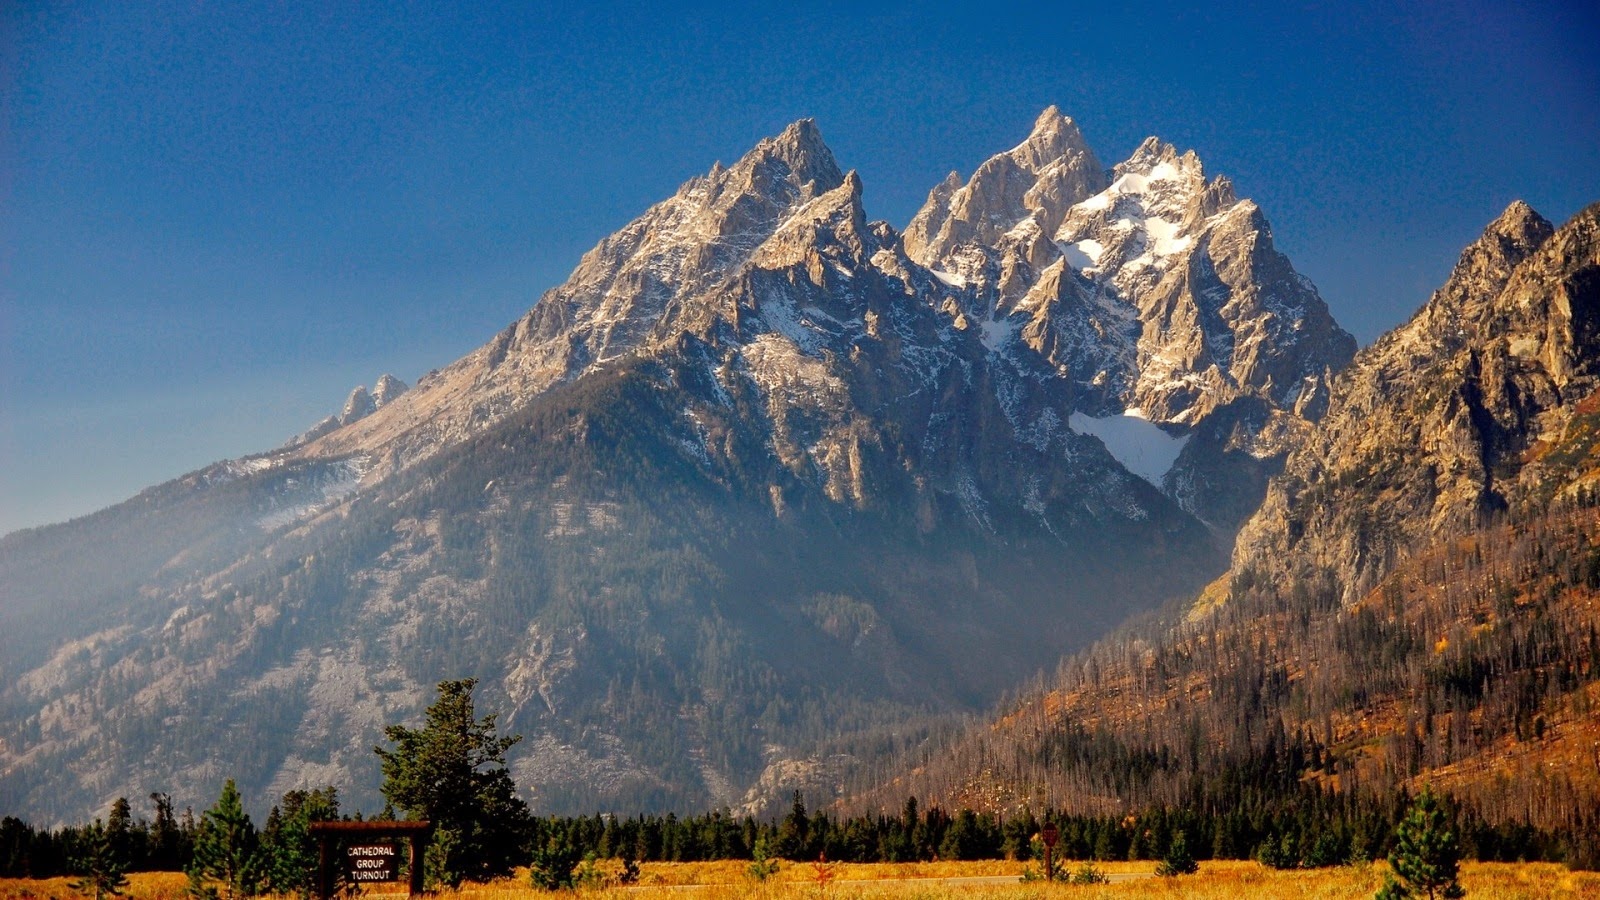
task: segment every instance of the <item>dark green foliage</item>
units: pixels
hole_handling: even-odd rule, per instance
[[[1254,858],[1263,865],[1276,870],[1299,868],[1300,860],[1295,848],[1295,842],[1290,834],[1269,836],[1257,848]]]
[[[1058,845],[1048,856],[1042,838],[1035,834],[1029,844],[1029,857],[1038,863],[1038,868],[1031,864],[1024,867],[1022,877],[1023,881],[1045,881],[1065,882],[1070,880],[1066,867],[1066,860],[1069,855],[1062,846]]]
[[[412,818],[431,821],[435,835],[426,855],[432,878],[452,887],[464,879],[483,881],[509,873],[516,864],[528,827],[528,808],[517,795],[505,762],[505,753],[521,736],[498,737],[494,713],[477,719],[472,698],[475,678],[440,682],[437,701],[427,709],[425,727],[413,730],[400,725],[387,726],[384,733],[394,744],[394,749],[374,748],[382,761],[384,797]]]
[[[83,849],[74,861],[74,868],[80,877],[71,884],[73,889],[99,900],[109,897],[120,896],[127,883],[125,876],[126,860],[122,853],[118,851],[113,832],[96,820],[86,831]],[[124,815],[126,812],[126,802],[122,801]]]
[[[530,880],[535,887],[551,891],[575,888],[576,884],[575,871],[585,855],[585,851],[565,837],[552,835],[544,842],[536,846],[530,861]]]
[[[767,837],[763,835],[755,840],[751,855],[751,862],[746,871],[752,880],[759,881],[765,881],[779,871],[780,863],[778,859],[773,858],[769,850]]]
[[[1457,881],[1461,852],[1454,832],[1449,828],[1447,813],[1430,788],[1426,786],[1395,830],[1395,845],[1389,856],[1390,865],[1399,882],[1390,877],[1376,896],[1381,900],[1398,900],[1409,897],[1426,897],[1430,900],[1461,897],[1466,894]]]
[[[775,844],[773,846],[774,855],[787,860],[804,860],[813,857],[812,845],[808,839],[810,835],[810,822],[801,792],[795,791],[792,797],[792,808],[779,825]]]
[[[315,791],[293,790],[284,794],[279,804],[272,808],[262,832],[262,848],[264,859],[264,885],[268,892],[310,898],[317,888],[319,857],[318,843],[309,831],[312,822],[337,820],[338,816],[337,788],[329,786]]]
[[[1193,874],[1198,871],[1198,864],[1189,850],[1185,833],[1180,830],[1173,837],[1166,853],[1156,868],[1156,875],[1163,877],[1172,877]]]
[[[641,872],[639,864],[631,848],[624,848],[619,854],[622,866],[617,878],[618,883],[622,885],[632,885],[638,883]]]
[[[256,896],[260,887],[261,863],[257,831],[243,807],[234,781],[230,779],[225,782],[217,803],[203,814],[195,840],[193,859],[187,870],[190,894],[199,900],[240,900]]]

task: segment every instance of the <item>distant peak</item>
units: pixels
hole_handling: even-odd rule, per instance
[[[400,396],[408,390],[408,385],[391,374],[385,373],[377,380],[371,393],[372,399],[376,407],[381,408]]]
[[[1036,119],[1033,128],[1035,134],[1059,131],[1062,127],[1073,124],[1071,119],[1063,115],[1057,106],[1052,104],[1044,109]]]
[[[1024,152],[1029,168],[1036,170],[1062,157],[1081,155],[1092,155],[1079,129],[1071,118],[1063,115],[1056,106],[1050,105],[1038,116],[1027,139],[1013,151],[1014,158],[1019,151]]]
[[[1522,199],[1514,200],[1486,229],[1486,233],[1527,243],[1535,244],[1540,243],[1554,230],[1553,226]]]
[[[777,136],[763,141],[747,156],[746,160],[763,158],[779,160],[790,169],[796,182],[800,184],[815,182],[819,193],[831,190],[842,183],[843,175],[831,151],[824,141],[814,119],[804,118],[790,124]]]
[[[1148,136],[1139,146],[1124,165],[1131,169],[1149,169],[1163,162],[1174,162],[1179,158],[1174,145],[1155,136]]]
[[[779,137],[780,140],[793,139],[821,142],[821,135],[814,118],[808,117],[796,120],[786,127]]]
[[[773,140],[773,146],[780,156],[787,158],[798,155],[814,155],[825,154],[831,162],[832,156],[813,118],[804,118],[791,123]]]
[[[339,420],[342,425],[347,425],[364,417],[374,411],[376,407],[372,398],[365,386],[357,386],[351,392],[343,408]]]

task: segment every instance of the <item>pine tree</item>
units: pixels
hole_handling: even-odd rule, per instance
[[[225,783],[217,803],[203,814],[195,836],[193,859],[188,869],[190,894],[198,899],[241,900],[255,896],[258,890],[260,871],[259,840],[254,826],[244,809],[234,781],[230,778]]]
[[[148,865],[155,871],[175,871],[187,867],[187,849],[174,814],[172,801],[166,793],[152,792],[150,798],[156,807],[156,817],[151,827]]]
[[[1186,832],[1180,830],[1175,833],[1168,850],[1156,869],[1156,875],[1163,877],[1174,877],[1180,875],[1195,874],[1198,870],[1198,865],[1187,846]]]
[[[72,863],[80,878],[70,884],[73,889],[99,900],[122,895],[122,889],[128,884],[125,875],[127,862],[117,851],[111,832],[97,820],[85,830],[83,851]]]
[[[1387,876],[1385,884],[1376,895],[1376,900],[1402,900],[1423,895],[1430,900],[1464,897],[1466,893],[1456,880],[1461,854],[1455,835],[1448,827],[1446,812],[1429,787],[1425,787],[1397,828],[1395,848],[1388,857],[1394,873],[1399,875],[1403,882],[1395,882],[1393,875]]]
[[[381,789],[387,800],[412,818],[431,821],[435,838],[426,855],[430,881],[454,886],[464,879],[484,881],[512,871],[529,824],[527,805],[518,797],[505,763],[505,753],[521,736],[498,737],[495,714],[477,719],[472,698],[476,678],[439,682],[437,701],[426,710],[424,728],[413,730],[400,725],[387,726],[385,736],[395,744],[394,749],[374,748],[381,759],[385,781]]]
[[[319,860],[318,844],[309,831],[311,822],[334,820],[338,817],[337,788],[329,786],[315,791],[292,790],[284,794],[279,805],[272,809],[262,833],[263,872],[267,888],[273,893],[309,898],[316,888]]]
[[[134,840],[134,824],[129,801],[124,797],[119,797],[113,803],[108,815],[106,826],[106,835],[112,851],[125,866],[131,863],[135,857],[133,844]]]
[[[773,849],[776,856],[791,860],[799,860],[808,858],[810,822],[802,793],[797,790],[793,792],[791,810],[779,825],[777,841]]]

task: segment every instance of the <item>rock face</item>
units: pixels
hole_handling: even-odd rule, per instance
[[[339,414],[328,416],[292,439],[285,445],[288,449],[310,443],[338,429],[358,421],[392,402],[408,390],[408,386],[392,374],[380,375],[370,394],[365,386],[357,386],[352,390]]]
[[[904,235],[864,214],[861,179],[840,169],[812,121],[797,122],[729,167],[715,166],[584,255],[571,277],[483,347],[407,389],[389,377],[353,393],[342,415],[278,451],[199,472],[79,523],[0,542],[0,609],[43,610],[53,602],[49,568],[111,534],[131,544],[151,529],[194,538],[100,559],[77,593],[95,614],[46,640],[18,630],[0,657],[0,806],[72,817],[118,795],[169,789],[180,802],[204,802],[223,773],[262,793],[332,782],[357,803],[373,802],[380,726],[417,713],[434,681],[475,675],[507,726],[528,736],[511,764],[545,809],[692,808],[739,803],[760,786],[840,770],[841,741],[915,716],[977,707],[1130,614],[1188,594],[1223,569],[1223,534],[1289,441],[1318,413],[1323,374],[1349,356],[1349,339],[1272,245],[1260,214],[1171,148],[1152,141],[1107,176],[1069,119],[1048,109],[1023,145],[938,188]],[[1081,418],[1137,411],[1186,444],[1170,472],[1134,476]]]
[[[388,405],[409,389],[405,383],[391,374],[386,374],[380,376],[374,386],[372,393],[372,400],[375,409]]]
[[[1180,806],[1222,808],[1250,795],[1294,813],[1321,792],[1382,797],[1431,784],[1498,826],[1545,828],[1580,847],[1592,837],[1600,795],[1593,755],[1600,733],[1591,698],[1600,687],[1600,551],[1600,203],[1556,229],[1521,202],[1511,205],[1462,255],[1447,283],[1407,322],[1364,350],[1329,386],[1326,413],[1291,450],[1263,505],[1239,533],[1230,576],[1207,587],[1183,620],[1128,629],[1066,660],[997,716],[906,756],[858,802],[879,809],[911,793],[925,801],[1006,812],[1046,807],[1101,814]],[[1223,430],[1240,427],[1219,410],[1207,418]]]
[[[1307,443],[1293,452],[1262,507],[1241,532],[1235,552],[1234,569],[1267,578],[1324,578],[1338,587],[1347,602],[1359,597],[1402,554],[1425,538],[1474,525],[1491,513],[1548,499],[1552,491],[1577,489],[1561,469],[1564,457],[1544,455],[1542,448],[1568,441],[1579,403],[1600,387],[1600,342],[1596,341],[1600,312],[1600,207],[1590,207],[1558,231],[1524,203],[1511,205],[1462,255],[1449,280],[1410,321],[1361,352],[1350,367],[1335,380],[1328,412]]]
[[[933,270],[950,290],[951,308],[983,330],[991,346],[1003,350],[1013,342],[1036,354],[1072,383],[1075,409],[1091,415],[1135,414],[1194,437],[1167,479],[1167,488],[1187,509],[1228,532],[1259,499],[1265,481],[1304,424],[1322,415],[1328,379],[1350,360],[1355,340],[1336,325],[1315,290],[1272,245],[1270,228],[1254,203],[1237,200],[1225,177],[1207,181],[1197,157],[1151,137],[1105,176],[1073,123],[1052,108],[1041,116],[1027,142],[986,162],[965,186],[947,178],[913,220],[904,242],[910,257]]]

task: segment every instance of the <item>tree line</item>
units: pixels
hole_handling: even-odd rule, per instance
[[[1199,859],[1252,857],[1278,868],[1327,866],[1415,852],[1407,847],[1487,859],[1550,859],[1562,853],[1561,840],[1529,826],[1508,829],[1454,810],[1425,793],[1418,801],[1303,788],[1272,804],[1246,789],[1234,805],[1155,806],[1132,814],[1091,814],[1024,809],[1009,815],[963,808],[952,812],[908,798],[897,814],[855,814],[809,810],[797,791],[786,816],[763,821],[721,810],[695,816],[655,815],[536,816],[518,796],[503,756],[520,738],[499,736],[494,715],[476,717],[471,696],[475,680],[444,681],[421,729],[392,725],[384,731],[394,746],[376,748],[384,773],[385,819],[427,820],[433,827],[424,855],[426,881],[433,886],[492,880],[527,865],[537,886],[567,887],[599,857],[622,859],[624,878],[637,876],[639,862],[748,859],[759,878],[772,873],[779,859],[875,862],[1038,858],[1045,823],[1055,827],[1060,857],[1087,860],[1159,860],[1165,874],[1191,872]],[[202,900],[238,900],[264,893],[311,897],[319,882],[319,851],[311,824],[343,818],[335,786],[284,793],[258,831],[230,778],[211,809],[176,817],[167,796],[153,793],[155,820],[136,819],[126,798],[115,801],[107,821],[49,831],[35,829],[11,816],[0,823],[0,876],[27,877],[79,874],[78,888],[100,899],[120,894],[128,871],[181,869],[189,874],[191,895]],[[1407,825],[1421,814],[1427,823]]]
[[[1431,781],[1453,796],[1465,839],[1482,858],[1559,858],[1590,869],[1600,865],[1600,752],[1592,744],[1595,689],[1600,680],[1600,504],[1593,493],[1581,492],[1535,513],[1487,521],[1481,527],[1439,538],[1395,564],[1359,602],[1345,607],[1335,581],[1314,573],[1285,584],[1263,579],[1247,567],[1233,574],[1226,604],[1174,625],[1150,623],[1075,655],[1002,707],[994,726],[930,742],[899,762],[910,776],[895,788],[954,807],[1000,810],[1053,807],[1079,813],[1160,807],[1195,810],[1214,823],[1240,818],[1242,809],[1300,808],[1324,794],[1383,806]],[[1245,853],[1236,843],[1264,839],[1262,829],[1224,827],[1220,853]],[[894,802],[862,785],[869,803]]]

